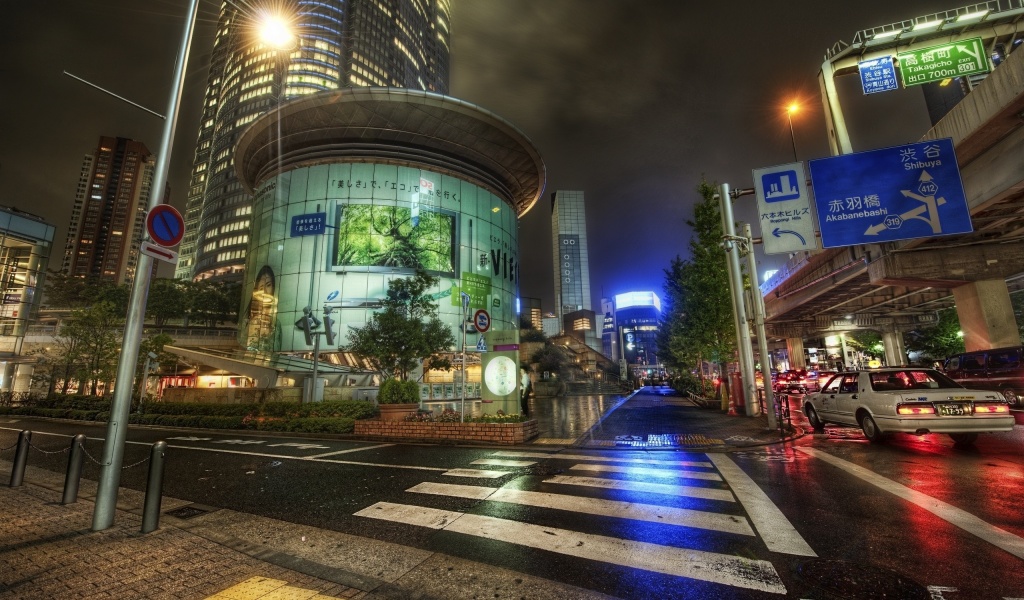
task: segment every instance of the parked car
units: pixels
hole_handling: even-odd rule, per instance
[[[832,377],[837,374],[837,371],[831,370],[820,370],[816,372],[818,384],[818,389],[823,388]]]
[[[920,368],[888,368],[839,373],[832,377],[821,391],[805,396],[803,410],[814,430],[821,431],[827,423],[859,426],[870,441],[878,442],[891,432],[903,432],[915,434],[948,433],[957,444],[969,444],[975,441],[979,433],[1011,431],[1014,423],[1008,403],[995,392],[965,388],[938,371]]]
[[[946,375],[962,385],[977,389],[997,391],[1002,394],[1009,404],[1020,407],[1024,405],[1024,365],[1021,360],[1024,348],[1017,346],[962,353],[946,359],[943,366]]]

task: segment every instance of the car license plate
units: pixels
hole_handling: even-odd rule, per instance
[[[946,416],[962,416],[969,413],[966,407],[960,404],[941,404],[937,406],[939,415]]]

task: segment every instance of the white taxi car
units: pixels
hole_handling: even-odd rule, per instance
[[[819,392],[805,396],[803,410],[815,431],[823,430],[825,423],[859,426],[871,442],[881,441],[889,432],[904,432],[913,434],[948,433],[957,444],[971,444],[983,433],[1013,430],[1014,419],[1005,400],[996,392],[966,389],[936,370],[917,368],[891,368],[837,373]]]

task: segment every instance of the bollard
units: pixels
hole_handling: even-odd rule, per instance
[[[84,457],[84,444],[87,437],[83,434],[79,434],[73,437],[70,448],[63,494],[61,504],[64,505],[76,502],[79,489],[80,482]]]
[[[162,440],[153,444],[151,453],[148,477],[144,503],[141,533],[148,533],[158,529],[162,490],[163,464],[167,446],[166,442]]]
[[[22,485],[28,456],[31,439],[31,431],[27,430],[23,430],[19,434],[18,442],[11,475],[10,487],[17,487]]]

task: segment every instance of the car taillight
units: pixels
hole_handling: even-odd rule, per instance
[[[904,405],[897,405],[897,413],[900,415],[918,415],[935,414],[934,406],[921,404],[906,404]]]
[[[974,406],[974,412],[977,414],[1009,414],[1009,405],[1002,403],[976,403]]]

